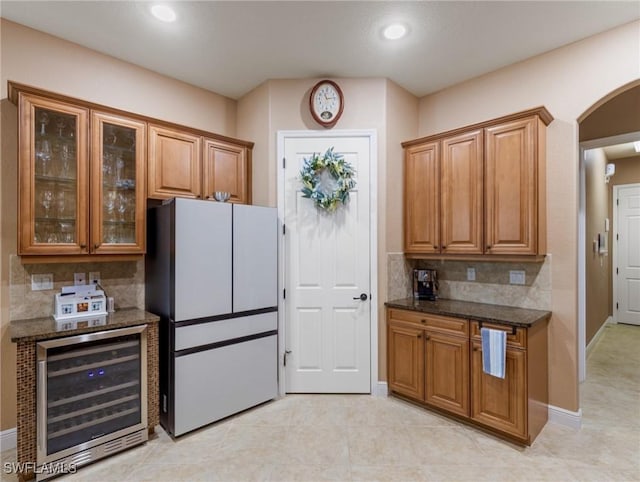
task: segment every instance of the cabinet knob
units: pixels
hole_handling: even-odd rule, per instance
[[[428,340],[430,339],[430,335],[426,334],[428,335],[425,335],[425,339]]]
[[[436,251],[438,249],[438,245],[434,245],[433,249],[434,248]]]
[[[421,319],[421,321],[420,319],[421,323],[426,323],[426,319]]]
[[[418,339],[422,338],[422,336],[423,335],[419,334],[417,336]]]
[[[478,347],[475,347],[474,346],[473,351],[480,351],[482,350]]]
[[[488,244],[486,247],[487,250],[490,250],[491,248],[490,244],[489,246]]]
[[[99,248],[99,244],[94,244],[94,250],[97,250]]]
[[[82,249],[84,249],[88,246],[85,244],[81,244],[80,247]]]
[[[448,246],[444,245],[442,247],[443,251],[445,249],[447,249],[447,247]]]

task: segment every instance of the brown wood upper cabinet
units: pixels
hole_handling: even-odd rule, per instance
[[[146,124],[127,117],[94,110],[61,97],[33,91],[21,91],[10,84],[10,97],[18,104],[19,134],[18,254],[44,256],[107,254],[142,254],[145,250],[145,150]]]
[[[201,174],[202,166],[201,156],[202,146],[202,137],[188,132],[156,125],[149,125],[148,192],[148,198],[164,199],[174,197],[202,198]]]
[[[185,130],[152,124],[149,127],[148,198],[163,199],[172,197],[207,198],[217,191],[225,191],[230,193],[230,202],[251,203],[250,157],[250,147],[244,143],[210,138]]]
[[[230,192],[229,201],[238,203],[251,204],[249,161],[250,153],[247,147],[227,142],[204,138],[204,145],[203,182],[205,196],[217,191]]]
[[[405,253],[417,257],[458,257],[491,256],[497,258],[525,256],[540,256],[546,254],[546,213],[545,128],[553,119],[544,106],[467,127],[403,143],[405,150],[405,198],[404,239]]]

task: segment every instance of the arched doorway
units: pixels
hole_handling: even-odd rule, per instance
[[[612,197],[613,185],[640,179],[640,153],[634,151],[632,142],[640,140],[640,78],[615,90],[594,104],[579,118],[580,162],[579,254],[579,323],[578,332],[579,354],[579,380],[584,381],[586,377],[586,365],[587,347],[594,345],[605,324],[614,313],[615,305],[613,290],[615,264],[612,260],[613,251],[607,248],[614,246],[614,233],[612,223]],[[610,183],[605,183],[605,165],[612,163],[624,168],[625,175],[613,176]]]

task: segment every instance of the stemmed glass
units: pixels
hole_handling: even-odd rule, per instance
[[[119,193],[118,196],[118,204],[117,208],[119,215],[119,220],[121,221],[125,221],[125,216],[128,206],[128,200],[125,194],[123,193]]]
[[[36,157],[40,166],[40,172],[42,176],[50,176],[50,163],[52,156],[52,151],[49,139],[44,139],[39,142],[39,146],[36,153]]]
[[[40,201],[45,211],[44,215],[47,219],[49,217],[51,206],[52,208],[53,198],[53,192],[50,190],[45,190],[41,192],[41,197]]]
[[[63,132],[65,127],[66,127],[65,119],[63,117],[59,117],[57,121],[56,122],[56,126],[58,130],[58,136],[61,137],[63,136]]]
[[[116,181],[121,181],[123,176],[123,172],[125,164],[124,160],[123,160],[122,156],[118,156],[116,162]]]
[[[104,206],[107,212],[107,217],[110,221],[114,219],[114,211],[116,203],[116,193],[113,191],[109,191],[106,195],[104,201]]]
[[[40,124],[40,135],[45,135],[46,133],[46,127],[49,123],[49,116],[47,112],[43,111],[42,111],[39,116],[38,120]]]
[[[71,158],[72,157],[70,148],[68,144],[64,144],[62,147],[61,157],[62,161],[61,172],[61,177],[65,178],[69,178],[69,173]]]
[[[56,206],[59,219],[60,218],[64,218],[66,213],[66,206],[65,191],[61,190],[57,192],[56,199]]]

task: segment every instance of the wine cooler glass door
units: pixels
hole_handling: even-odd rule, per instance
[[[37,390],[43,390],[39,397],[38,417],[45,418],[38,420],[38,453],[50,460],[97,443],[102,443],[133,427],[137,430],[146,424],[146,332],[129,332],[125,329],[90,334],[91,340],[78,343],[78,337],[39,343],[39,378],[42,384]],[[67,340],[69,344],[59,344]]]

